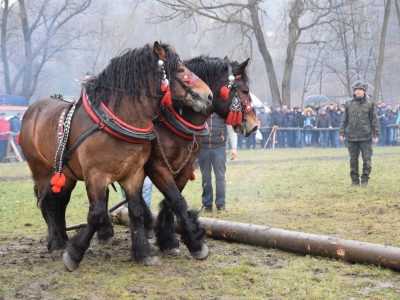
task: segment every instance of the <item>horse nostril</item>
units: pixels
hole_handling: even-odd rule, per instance
[[[211,92],[208,96],[208,100],[211,101],[213,100],[213,95]]]

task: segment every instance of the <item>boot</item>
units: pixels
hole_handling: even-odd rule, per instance
[[[347,187],[347,188],[351,188],[360,186],[360,183],[357,181],[352,181],[352,183],[348,186]]]
[[[362,180],[361,185],[363,188],[368,188],[369,187],[368,182],[369,181],[363,181]]]

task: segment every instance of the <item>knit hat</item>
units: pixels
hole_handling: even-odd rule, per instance
[[[383,102],[379,101],[375,104],[383,104],[381,103]]]
[[[7,114],[3,112],[1,113],[0,114],[1,115],[5,115]]]
[[[320,108],[320,111],[326,111],[326,109],[327,108],[324,107]]]
[[[279,107],[280,108],[281,107],[278,103],[275,107],[275,109]]]
[[[364,89],[362,90],[367,91],[368,87],[368,84],[362,80],[359,80],[355,82],[352,86],[352,90],[354,91],[356,89]]]

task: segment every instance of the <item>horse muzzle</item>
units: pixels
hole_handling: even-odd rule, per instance
[[[203,111],[204,110],[209,107],[212,103],[213,97],[213,93],[211,92],[205,92],[204,93],[200,93],[197,95],[199,96],[194,99],[193,100],[193,96],[191,100],[193,104],[193,109],[197,112]]]
[[[251,126],[248,122],[244,120],[242,124],[234,126],[234,131],[244,136],[244,137],[248,137],[253,133],[257,131],[258,127],[258,125],[255,125]]]

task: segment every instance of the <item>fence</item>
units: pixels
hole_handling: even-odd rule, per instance
[[[267,148],[266,147],[270,139],[272,138],[272,143],[271,147],[275,149],[275,145],[277,142],[277,132],[278,130],[291,131],[313,131],[311,132],[318,131],[324,131],[328,130],[331,131],[336,130],[340,130],[340,127],[326,128],[319,128],[313,129],[315,128],[309,128],[305,129],[300,127],[282,127],[275,126],[271,127],[261,127],[258,129],[272,129],[271,132],[264,145],[263,148]],[[385,126],[387,127],[398,127],[398,125],[397,124],[394,124],[390,125]],[[398,136],[398,141],[400,138],[400,133]],[[400,128],[398,128],[399,132]]]
[[[7,145],[6,152],[4,160],[4,162],[11,162],[12,159],[17,159],[19,162],[23,162],[23,159],[20,154],[16,145],[15,146],[14,138],[16,135],[17,137],[19,133],[8,132],[6,133],[0,133],[0,136],[7,135],[8,135]]]

